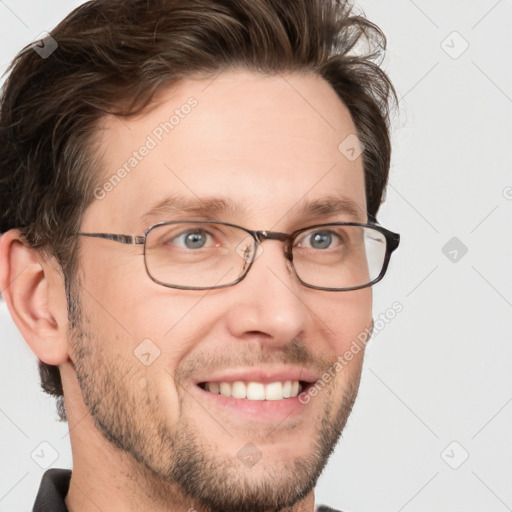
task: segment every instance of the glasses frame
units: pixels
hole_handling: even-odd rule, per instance
[[[288,234],[280,232],[261,230],[251,230],[231,223],[211,220],[176,220],[156,223],[146,229],[142,236],[120,234],[80,232],[76,235],[109,240],[128,245],[144,245],[144,262],[147,274],[156,283],[169,288],[188,290],[204,290],[219,289],[233,286],[245,278],[257,257],[258,244],[266,240],[276,240],[284,242],[284,253],[291,266],[296,277],[303,286],[313,289],[325,291],[350,291],[365,288],[373,285],[380,281],[386,273],[392,253],[398,248],[401,236],[375,223],[337,222],[311,225]],[[201,287],[190,287],[179,285],[172,285],[161,281],[154,277],[148,268],[146,254],[146,240],[149,233],[154,229],[160,226],[178,224],[217,224],[240,229],[252,237],[254,241],[254,250],[252,259],[238,279],[230,283],[217,286]],[[386,238],[386,253],[381,271],[378,276],[367,284],[352,287],[336,288],[330,288],[315,286],[303,281],[298,274],[293,263],[292,244],[301,233],[312,229],[330,226],[354,226],[371,228],[381,233]]]

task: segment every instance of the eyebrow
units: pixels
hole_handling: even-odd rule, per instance
[[[141,218],[143,229],[166,217],[171,219],[184,214],[191,215],[196,217],[217,220],[223,215],[243,216],[246,211],[245,207],[227,198],[205,198],[189,199],[182,196],[170,196],[156,204],[146,211]],[[324,217],[344,214],[356,221],[363,222],[367,221],[366,211],[354,201],[348,198],[332,197],[326,197],[311,201],[302,201],[296,205],[299,215],[306,217]]]
[[[310,216],[331,216],[340,214],[344,214],[355,219],[357,221],[366,222],[368,218],[367,211],[354,201],[348,198],[334,196],[318,199],[312,202],[307,201],[302,204],[299,204],[299,210],[303,215]]]
[[[181,196],[170,196],[153,206],[142,215],[141,219],[144,226],[151,225],[156,219],[160,219],[165,216],[173,217],[183,213],[195,215],[199,218],[208,218],[217,219],[220,214],[231,214],[232,216],[243,214],[244,209],[229,199],[219,198],[200,198],[190,200]]]

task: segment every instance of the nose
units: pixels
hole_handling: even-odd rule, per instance
[[[245,278],[231,289],[234,300],[226,316],[229,330],[232,335],[238,338],[261,338],[278,345],[287,343],[300,336],[306,328],[310,318],[310,311],[304,300],[304,288],[299,282],[293,271],[290,263],[285,256],[282,242],[275,240],[267,240],[261,247],[261,254],[257,257]]]

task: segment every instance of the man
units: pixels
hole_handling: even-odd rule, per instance
[[[44,477],[33,510],[84,512],[91,510],[315,511],[314,486],[344,427],[358,390],[366,337],[372,326],[372,286],[383,277],[400,236],[375,224],[389,170],[388,104],[394,89],[374,61],[386,42],[377,27],[351,13],[347,4],[327,1],[95,0],[73,11],[39,46],[25,49],[14,61],[1,103],[1,288],[13,320],[39,361],[43,389],[57,397],[59,415],[69,423],[74,470],[49,470]],[[356,56],[352,50],[367,41],[370,53]],[[350,361],[339,357],[357,344]]]

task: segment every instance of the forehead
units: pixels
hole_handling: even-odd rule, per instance
[[[156,214],[155,221],[172,219],[160,218],[188,210],[192,215],[196,205],[203,215],[206,205],[216,205],[211,212],[211,216],[258,223],[247,227],[268,228],[278,221],[294,223],[294,217],[313,212],[317,215],[328,214],[331,207],[325,203],[351,204],[360,214],[359,221],[366,221],[366,207],[362,158],[349,159],[339,149],[340,144],[355,137],[356,130],[347,109],[327,82],[313,74],[266,75],[243,71],[231,71],[206,79],[188,79],[159,93],[154,108],[143,115],[128,120],[108,115],[100,126],[98,150],[101,156],[102,168],[95,199],[86,212],[82,228],[98,230],[140,230],[147,226],[152,214]],[[228,205],[224,212],[218,205]],[[309,208],[310,203],[316,204],[317,208]]]

